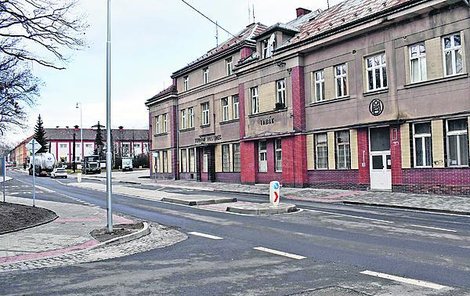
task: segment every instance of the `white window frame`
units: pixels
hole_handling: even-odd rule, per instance
[[[274,155],[275,159],[275,171],[278,172],[282,172],[282,140],[280,139],[275,139],[274,143],[275,145],[275,151]]]
[[[388,77],[387,72],[386,55],[384,51],[382,53],[370,56],[365,59],[367,90],[370,91],[382,90],[388,88]],[[379,82],[378,84],[375,75],[378,70],[379,76]],[[372,75],[372,89],[370,86],[370,72]],[[378,64],[375,63],[376,59],[378,59]]]
[[[233,74],[233,59],[234,58],[230,57],[226,59],[225,60],[226,68],[226,72],[227,76],[229,76]]]
[[[163,163],[162,168],[163,168],[162,172],[164,173],[168,173],[169,172],[168,159],[168,151],[164,150],[166,151],[162,151],[162,155]]]
[[[221,99],[222,118],[222,121],[228,121],[229,119],[229,101],[228,97],[226,97]]]
[[[232,155],[233,171],[236,172],[240,172],[241,170],[241,158],[240,145],[239,143],[236,143],[232,144]]]
[[[259,99],[258,86],[257,86],[250,88],[251,106],[251,114],[255,114],[259,113]]]
[[[180,112],[181,116],[181,128],[179,129],[183,130],[187,128],[187,119],[186,114],[187,110],[186,109],[182,109]]]
[[[462,164],[462,152],[460,149],[460,141],[461,143],[463,137],[466,136],[467,138],[467,154],[468,152],[468,140],[469,142],[468,133],[468,120],[466,121],[467,125],[465,129],[456,131],[449,131],[449,121],[466,120],[465,118],[460,118],[462,119],[454,119],[446,120],[446,143],[447,149],[446,147],[447,157],[447,166],[450,167],[468,167],[469,163],[465,164]],[[452,136],[456,136],[457,138],[457,164],[451,164],[450,156],[450,142],[448,138]]]
[[[168,132],[168,128],[167,123],[168,123],[167,116],[168,114],[166,113],[162,115],[163,122],[162,125],[162,129],[163,133],[167,133]]]
[[[210,125],[210,121],[209,117],[210,107],[209,102],[205,102],[201,104],[201,110],[202,110],[201,114],[202,118],[202,124],[203,126],[207,126]]]
[[[410,75],[410,79],[411,83],[421,82],[427,80],[426,56],[426,50],[424,42],[420,42],[409,46],[409,59]],[[417,73],[414,72],[415,68],[413,65],[415,62],[417,65]],[[419,78],[415,79],[415,76]]]
[[[262,59],[264,59],[268,57],[269,45],[269,39],[266,39],[261,41],[261,50],[262,56],[261,54]]]
[[[188,128],[193,128],[194,126],[194,108],[192,107],[190,107],[186,110],[188,110]]]
[[[414,167],[419,168],[428,168],[432,167],[432,144],[431,123],[429,122],[418,122],[413,124],[413,162]],[[429,124],[430,133],[421,133],[417,134],[415,129],[416,128],[414,127],[419,124]],[[418,165],[417,162],[417,142],[416,144],[417,139],[421,139],[421,146],[420,148],[422,149],[423,153],[421,161],[422,161],[423,165]],[[429,150],[430,150],[431,158],[429,165],[426,160],[426,138],[429,138],[430,142],[429,141],[430,145]]]
[[[342,98],[348,96],[348,87],[347,83],[348,70],[347,65],[348,64],[344,63],[334,67],[335,83],[335,90],[336,98]]]
[[[184,148],[180,150],[180,158],[181,168],[180,172],[184,173],[188,172],[188,153],[187,149]]]
[[[221,151],[222,149],[222,172],[230,172],[231,170],[231,161],[230,148],[230,144],[222,144]]]
[[[325,100],[325,87],[324,70],[322,69],[312,73],[314,84],[314,102],[321,102]]]
[[[161,132],[161,115],[157,115],[155,118],[155,132],[156,134],[160,134]]]
[[[319,170],[328,169],[328,138],[327,133],[314,134],[315,157],[315,168]],[[320,162],[320,159],[318,151],[321,150],[318,148],[325,148],[325,166],[319,166]],[[324,136],[325,141],[319,142],[318,140],[320,136]]]
[[[189,172],[193,173],[197,171],[195,169],[196,165],[195,148],[188,148],[188,152],[189,166]]]
[[[183,79],[183,90],[186,91],[189,89],[189,76],[184,76]]]
[[[276,81],[276,103],[279,103],[284,105],[285,107],[286,103],[286,78],[279,80]]]
[[[160,153],[161,152],[157,151],[155,152],[154,153],[154,173],[161,173],[160,157]]]
[[[443,60],[444,66],[444,75],[446,76],[450,76],[457,75],[463,73],[464,67],[463,55],[462,46],[462,35],[459,33],[455,33],[442,37]],[[451,57],[451,68],[452,73],[447,73],[446,56],[447,53],[449,53]],[[461,67],[460,72],[458,72],[457,67],[457,57],[456,53],[459,52],[460,50],[460,62],[462,66]],[[446,38],[450,38],[450,46],[449,48],[445,48],[445,40]],[[453,39],[457,36],[458,36],[460,40],[460,45],[455,45],[455,39]]]
[[[258,144],[258,162],[259,166],[258,167],[258,172],[267,172],[267,164],[268,166],[267,159],[267,143],[264,139],[264,141],[259,141]],[[264,143],[264,147],[262,150],[262,143]]]
[[[233,97],[232,95],[232,101],[233,109],[232,111],[233,115],[233,119],[239,119],[239,99],[238,95],[234,95]]]
[[[209,83],[209,67],[207,67],[203,69],[203,83],[205,84]]]
[[[350,169],[351,167],[351,162],[350,141],[350,135],[349,130],[342,130],[344,131],[339,131],[335,132],[336,150],[336,158],[337,156],[336,167],[338,169]],[[348,134],[347,135],[347,142],[343,142],[341,143],[338,141],[340,133]],[[340,151],[344,151],[341,155]],[[339,149],[342,148],[344,149]]]

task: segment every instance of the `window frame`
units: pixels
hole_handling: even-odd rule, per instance
[[[427,80],[426,49],[425,42],[423,41],[424,42],[420,42],[410,45],[408,48],[409,58],[410,78],[410,82],[412,83],[416,83],[420,82],[425,81]],[[418,75],[419,79],[418,80],[414,80],[413,61],[417,61],[419,74],[418,72]],[[418,47],[417,52],[417,56],[413,57],[413,48],[416,48],[414,47]],[[424,49],[424,55],[421,51],[421,47],[425,48]],[[422,65],[424,62],[424,66]]]
[[[233,172],[241,172],[241,156],[240,143],[235,143],[233,144],[232,145],[232,158]],[[238,147],[236,150],[235,147]],[[236,165],[237,163],[237,167]]]
[[[225,59],[226,71],[226,75],[229,76],[233,74],[233,57],[230,57]]]
[[[168,122],[167,117],[167,113],[166,113],[162,115],[162,121],[163,119],[162,126],[162,133],[166,133],[168,132],[168,128],[167,126]]]
[[[202,69],[203,73],[203,84],[208,84],[209,82],[209,67],[206,67]]]
[[[445,77],[457,75],[464,73],[464,55],[462,45],[462,34],[459,32],[455,33],[453,33],[442,37],[442,47],[443,59],[444,75]],[[447,73],[446,56],[447,51],[451,53],[451,62],[452,72],[451,74]],[[457,72],[457,64],[456,57],[457,59],[456,52],[460,51],[461,63],[462,65],[461,72]],[[445,38],[450,38],[451,46],[450,48],[446,49],[445,46]],[[455,45],[455,41],[454,36],[459,36],[460,41],[460,45],[456,46]]]
[[[168,157],[168,151],[164,150],[163,152],[162,150],[162,155],[163,165],[162,163],[163,171],[161,172],[165,173],[168,173],[169,172]]]
[[[187,114],[188,120],[188,125],[187,123],[188,128],[193,128],[194,126],[194,109],[193,107],[189,107],[187,108],[188,112],[188,116]]]
[[[347,63],[344,63],[334,66],[334,68],[335,90],[335,97],[338,98],[343,98],[348,96],[348,68]],[[338,75],[337,71],[338,69],[342,72]],[[338,80],[340,83],[340,89],[338,86]]]
[[[284,77],[283,79],[277,80],[276,83],[276,103],[279,104],[283,104],[284,108],[286,105],[286,80]]]
[[[413,151],[413,166],[416,168],[432,168],[433,161],[432,156],[432,129],[431,122],[416,122],[412,124]],[[421,139],[421,148],[423,152],[422,159],[421,158],[423,165],[419,165],[417,164],[417,160],[418,158],[416,153],[417,151],[417,139]],[[428,124],[429,126],[429,133],[421,133],[417,134],[416,131],[416,125],[420,125],[418,124]],[[430,142],[429,151],[431,157],[430,162],[431,163],[427,164],[426,157],[426,138],[429,138]]]
[[[275,172],[282,172],[282,139],[275,139],[274,142],[274,156]]]
[[[183,173],[187,173],[188,171],[188,153],[186,148],[182,148],[181,150],[180,148],[180,172]],[[184,154],[184,158],[183,156]]]
[[[259,112],[259,93],[258,86],[256,86],[250,88],[251,108],[251,114],[258,114]]]
[[[205,103],[201,103],[201,125],[204,126],[209,126],[210,124],[210,106],[209,102],[203,102]],[[207,106],[207,109],[204,108]]]
[[[313,80],[314,94],[313,98],[313,102],[320,102],[325,101],[325,86],[324,69],[319,69],[319,70],[312,72]]]
[[[184,76],[183,79],[183,91],[185,91],[189,90],[189,76],[187,75],[188,76]]]
[[[230,144],[223,144],[221,145],[222,167],[222,172],[231,172],[231,161],[230,148]]]
[[[469,149],[468,144],[469,140],[468,133],[468,120],[465,118],[458,118],[454,119],[450,119],[446,120],[445,124],[446,136],[446,152],[447,158],[446,163],[448,167],[456,168],[463,167],[468,167],[470,163],[469,156]],[[450,143],[449,139],[454,136],[458,137],[457,138],[457,159],[458,163],[455,165],[451,165],[450,152]],[[449,121],[459,121],[460,119],[466,123],[466,128],[462,130],[454,131],[449,131]],[[466,136],[467,145],[467,164],[462,164],[462,151],[460,150],[460,146],[461,138]]]
[[[328,137],[327,133],[319,133],[314,135],[315,163],[315,169],[320,170],[327,170],[328,168]],[[325,148],[325,162],[324,160],[325,166],[320,168],[319,163],[323,164],[323,160],[322,162],[320,162],[319,153],[318,154],[319,148]],[[325,141],[320,143],[319,144],[318,138],[324,135],[325,137]]]
[[[267,142],[266,140],[262,140],[258,142],[258,172],[262,173],[266,173],[268,170],[267,151]],[[264,143],[264,149],[261,149],[262,143]],[[262,157],[261,156],[263,155],[264,160],[261,160]],[[264,168],[263,166],[262,168],[262,164],[265,164]]]
[[[181,126],[180,130],[183,130],[187,128],[187,118],[186,114],[187,110],[186,109],[182,109],[181,111],[180,109],[181,122]]]
[[[238,95],[234,95],[233,97],[232,95],[232,115],[234,120],[237,119],[239,119],[239,97]],[[236,97],[236,102],[235,100]]]
[[[385,51],[380,53],[376,54],[365,57],[366,79],[366,84],[367,82],[366,88],[368,92],[384,90],[388,89],[388,81],[387,66],[386,55]],[[380,82],[380,86],[377,86],[377,81],[375,75],[378,69],[380,76],[379,74]],[[376,57],[380,57],[380,64],[375,66],[374,62]],[[370,79],[369,75],[370,71],[372,74],[372,82],[373,88],[370,88]],[[368,60],[371,60],[371,66],[369,66]]]
[[[221,99],[222,119],[223,122],[228,121],[230,120],[229,113],[229,98],[227,97]]]
[[[351,143],[350,134],[349,130],[342,130],[340,131],[336,131],[335,134],[335,143],[336,165],[336,169],[343,170],[351,169]],[[348,134],[347,135],[347,142],[344,142],[340,143],[339,140],[340,136],[339,138],[340,133]],[[340,148],[343,147],[343,154],[340,154]],[[342,166],[340,166],[340,163],[345,164]]]
[[[157,115],[156,117],[155,115],[155,133],[158,134],[156,135],[161,134],[161,115]]]

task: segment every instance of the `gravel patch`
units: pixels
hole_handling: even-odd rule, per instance
[[[8,233],[36,226],[52,221],[58,217],[55,212],[44,208],[28,206],[24,205],[9,203],[0,202],[0,234]]]

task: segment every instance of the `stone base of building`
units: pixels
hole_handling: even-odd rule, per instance
[[[416,184],[412,185],[393,185],[391,190],[395,192],[412,193],[423,193],[428,194],[449,195],[455,195],[470,196],[470,185],[466,186],[457,185],[431,185]]]

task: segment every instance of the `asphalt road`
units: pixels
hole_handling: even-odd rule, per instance
[[[114,211],[142,219],[176,227],[189,235],[189,239],[174,246],[116,259],[67,267],[52,268],[2,274],[1,294],[43,294],[50,295],[80,294],[204,295],[296,295],[390,295],[470,295],[470,217],[380,208],[298,202],[301,212],[291,214],[253,217],[213,211],[149,200],[113,195]],[[37,198],[67,202],[74,202],[70,197],[105,207],[105,193],[66,186],[50,178],[37,178],[37,184],[49,190],[38,191]],[[9,193],[30,196],[31,177],[20,173],[10,173],[16,180],[10,181]],[[265,201],[266,197],[251,195],[235,195],[241,200],[260,202]],[[184,189],[160,188],[158,190],[190,194],[199,192]],[[398,276],[401,278],[383,279],[391,276]]]

